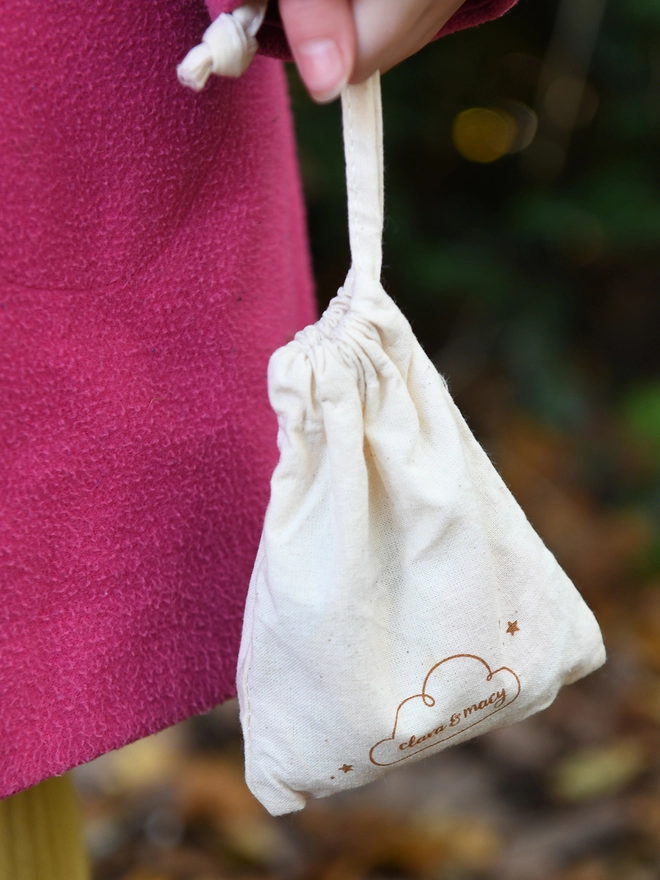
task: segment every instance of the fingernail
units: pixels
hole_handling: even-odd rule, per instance
[[[321,102],[329,102],[338,96],[347,81],[347,74],[342,54],[338,46],[333,40],[326,38],[310,40],[299,45],[296,50],[295,57],[302,79],[315,100]]]

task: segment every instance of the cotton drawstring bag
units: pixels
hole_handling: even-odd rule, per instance
[[[342,100],[352,266],[345,283],[320,320],[272,355],[268,372],[269,398],[278,418],[279,463],[272,478],[271,496],[247,599],[237,681],[245,748],[246,780],[255,797],[274,815],[302,809],[308,796],[322,797],[369,782],[395,768],[544,709],[553,701],[560,687],[586,675],[605,662],[604,647],[595,617],[531,526],[455,407],[446,384],[414,338],[410,325],[380,284],[383,207],[382,123],[378,74],[361,85],[346,87]]]

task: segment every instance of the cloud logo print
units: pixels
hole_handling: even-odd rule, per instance
[[[483,658],[470,654],[458,654],[446,658],[433,666],[426,676],[421,692],[403,700],[397,708],[391,736],[376,743],[369,752],[370,761],[377,766],[388,766],[414,757],[424,750],[434,747],[466,732],[511,705],[517,698],[521,689],[520,680],[514,671],[507,667],[492,670]]]

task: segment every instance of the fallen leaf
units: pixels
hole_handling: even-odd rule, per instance
[[[554,769],[551,775],[550,786],[551,792],[564,801],[575,802],[596,798],[615,793],[639,776],[645,770],[645,756],[641,745],[632,739],[600,748],[584,750],[573,754],[562,760]]]
[[[218,826],[223,827],[225,822],[231,822],[262,819],[268,821],[270,817],[266,811],[250,792],[245,782],[242,764],[229,757],[212,757],[201,756],[188,758],[181,764],[178,776],[178,790],[177,795],[179,808],[186,817],[203,816],[209,818]]]
[[[449,819],[442,817],[410,817],[364,809],[335,812],[328,808],[318,808],[301,815],[297,821],[317,847],[317,865],[310,875],[316,879],[319,870],[324,880],[336,876],[334,866],[331,873],[327,873],[330,867],[340,863],[348,873],[360,875],[371,872],[394,871],[417,877],[433,876],[439,867],[449,865],[461,870],[483,870],[491,864],[501,847],[501,842],[496,832],[484,822],[468,817],[461,819]]]

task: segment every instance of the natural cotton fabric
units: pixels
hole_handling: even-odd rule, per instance
[[[318,323],[305,329],[271,357],[268,374],[269,398],[278,418],[280,459],[272,480],[270,501],[247,600],[237,681],[245,743],[246,781],[255,795],[273,815],[302,809],[308,796],[321,797],[374,780],[391,769],[545,708],[561,688],[602,665],[605,655],[599,628],[590,610],[536,533],[467,427],[444,382],[416,340],[407,321],[379,283],[383,210],[380,87],[377,75],[363,85],[348,87],[343,96],[349,226],[353,264],[345,284]]]

